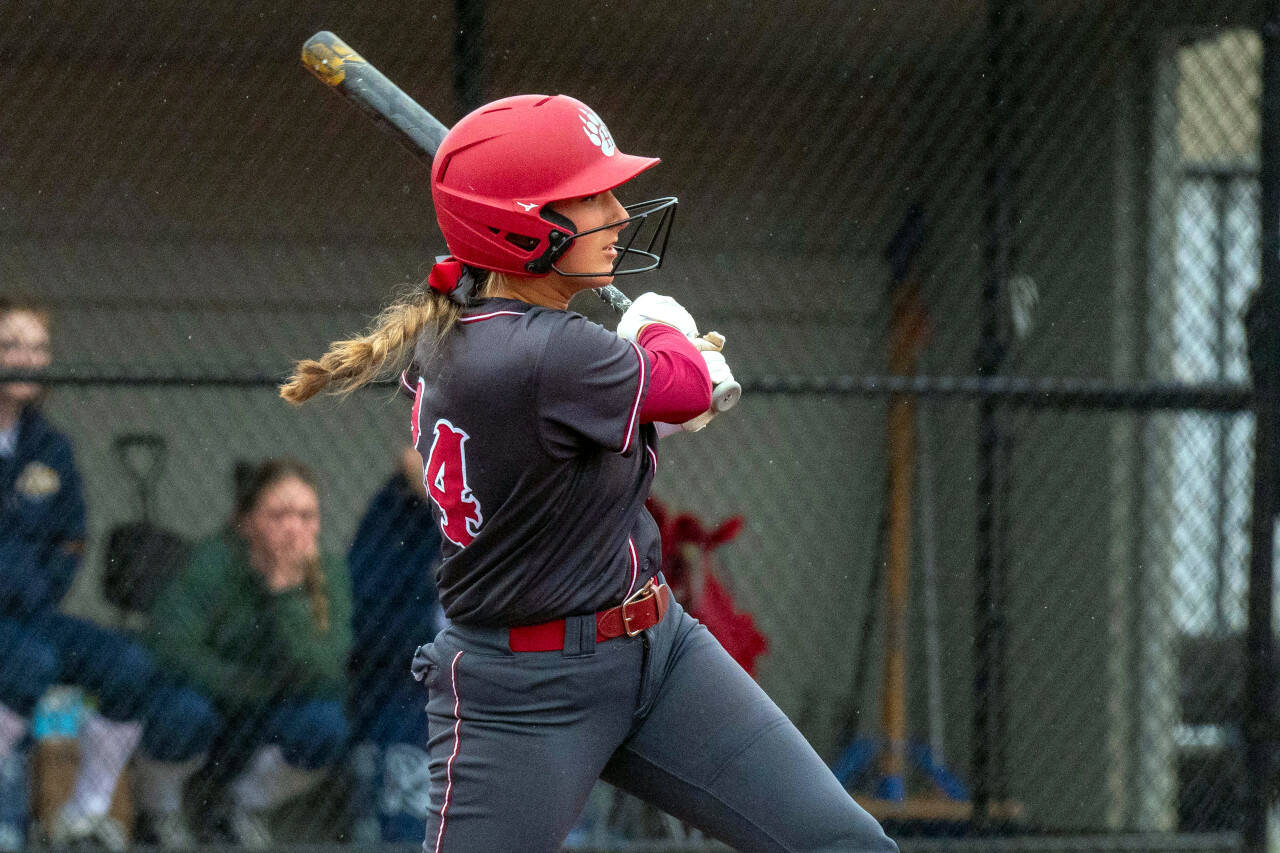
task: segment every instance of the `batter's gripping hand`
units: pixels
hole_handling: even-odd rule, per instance
[[[697,334],[696,322],[686,309],[673,299],[669,297],[648,292],[637,297],[618,322],[616,332],[619,337],[629,341],[635,342],[642,327],[650,323],[660,323],[673,327],[689,338],[695,338]]]
[[[733,375],[721,351],[708,344],[705,338],[696,338],[693,342],[699,350],[707,365],[712,386],[717,387],[734,379]]]
[[[706,362],[713,389],[713,402],[708,411],[680,425],[682,431],[693,432],[701,430],[721,411],[732,407],[740,393],[740,387],[736,381],[722,353],[725,340],[723,336],[716,332],[708,332],[705,336],[693,339],[693,343]],[[728,401],[726,395],[732,395],[732,401]]]

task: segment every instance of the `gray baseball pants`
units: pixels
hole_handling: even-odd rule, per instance
[[[897,848],[871,816],[857,805],[786,716],[705,629],[673,600],[663,622],[637,636],[595,643],[594,616],[568,618],[564,650],[512,653],[504,630],[451,625],[416,653],[412,669],[429,688],[429,745],[432,807],[424,844],[425,853],[550,853],[559,849],[598,777],[631,793],[734,848],[751,853],[896,853]]]

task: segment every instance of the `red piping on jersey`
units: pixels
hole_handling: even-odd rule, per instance
[[[417,450],[420,436],[420,426],[421,408],[423,399],[424,383],[420,376],[416,388],[411,389],[414,395],[413,407],[411,418],[411,433],[412,445]]]
[[[630,583],[624,600],[629,599],[634,590],[638,575],[638,558],[633,539],[629,536],[628,544],[632,567]]]
[[[626,433],[623,444],[619,452],[625,454],[630,448],[636,425],[641,409],[641,404],[645,397],[647,362],[639,347],[635,342],[631,342],[639,363],[639,371],[636,394],[626,428]]]
[[[640,414],[641,423],[681,423],[704,413],[711,405],[711,383],[706,361],[690,341],[675,328],[652,322],[640,331],[640,343],[648,354],[651,365],[652,375]]]
[[[452,753],[447,763],[446,772],[447,782],[445,795],[441,810],[441,816],[434,853],[440,853],[444,837],[447,812],[451,803],[453,783],[452,767],[460,749],[460,699],[457,683],[457,664],[464,651],[459,651],[453,659],[451,667],[451,684],[455,700],[454,707],[455,724],[453,737],[454,741]]]
[[[400,382],[401,388],[409,394],[413,396],[416,392],[416,388],[408,383],[407,369],[400,374]]]
[[[508,310],[500,310],[482,314],[460,317],[459,322],[465,324],[476,322],[499,316],[523,316],[523,312]]]

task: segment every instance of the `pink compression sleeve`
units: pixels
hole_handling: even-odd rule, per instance
[[[640,422],[680,423],[700,415],[711,406],[711,384],[707,365],[696,347],[681,333],[672,327],[658,323],[650,323],[640,331],[638,342],[648,355],[651,367],[651,377],[648,390],[640,411]]]

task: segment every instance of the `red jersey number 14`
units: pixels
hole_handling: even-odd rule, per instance
[[[434,424],[434,438],[425,463],[425,484],[429,494],[441,512],[441,528],[443,535],[458,546],[465,547],[472,542],[482,521],[481,509],[468,484],[466,472],[465,443],[470,436],[444,418]]]

